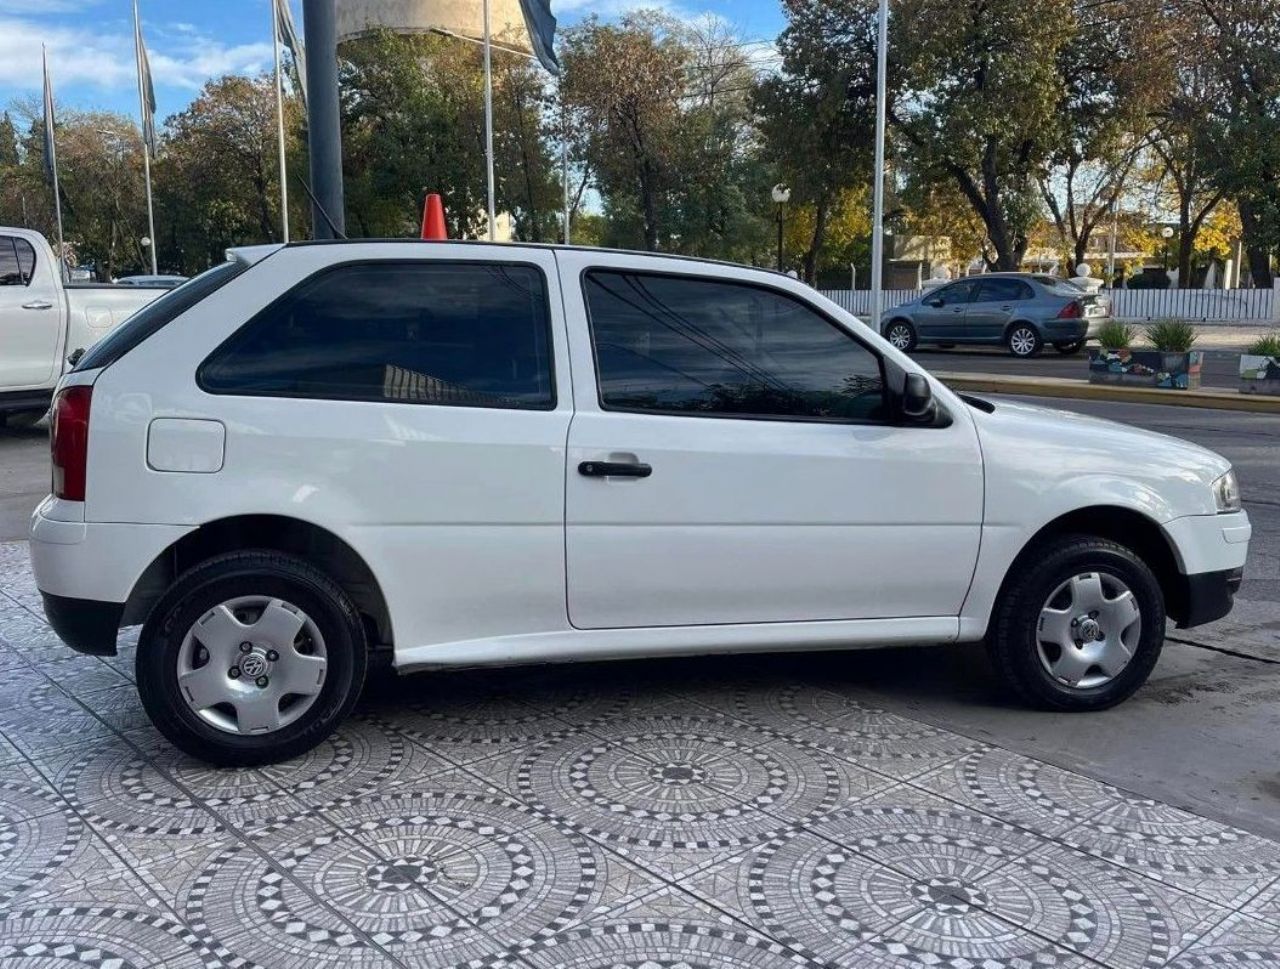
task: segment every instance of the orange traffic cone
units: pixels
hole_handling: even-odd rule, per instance
[[[424,212],[421,236],[422,240],[446,241],[448,236],[442,197],[438,194],[427,194],[424,206]]]

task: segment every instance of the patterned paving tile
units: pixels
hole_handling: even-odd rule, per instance
[[[94,695],[92,711],[58,688],[54,681],[33,670],[6,676],[5,704],[0,705],[0,730],[15,747],[30,756],[72,745],[80,746],[114,742],[116,732],[98,715],[105,711],[136,709],[139,703],[132,687],[105,690]]]
[[[707,703],[770,732],[804,741],[839,757],[899,779],[910,778],[964,754],[984,749],[979,742],[866,705],[856,700],[806,684],[766,682],[754,678],[729,691],[715,689],[700,697]]]
[[[1280,966],[1280,922],[1253,919],[1240,913],[1227,919],[1171,963],[1169,969],[1217,969],[1224,966],[1247,966],[1253,969],[1273,969]]]
[[[29,657],[39,671],[53,680],[59,688],[77,698],[88,700],[96,693],[114,689],[132,689],[132,681],[122,675],[112,667],[98,658],[80,655],[58,655],[51,657]]]

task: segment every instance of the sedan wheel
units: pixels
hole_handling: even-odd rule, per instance
[[[1040,352],[1042,342],[1038,334],[1031,326],[1023,324],[1014,327],[1010,332],[1008,338],[1008,344],[1010,351],[1014,356],[1026,358],[1034,356]]]
[[[908,321],[898,320],[890,324],[885,333],[886,338],[894,348],[904,352],[908,352],[916,348],[917,338],[914,328]]]

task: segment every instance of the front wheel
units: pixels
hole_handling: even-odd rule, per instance
[[[1085,340],[1076,340],[1074,341],[1060,341],[1053,344],[1056,351],[1063,355],[1073,355],[1079,352],[1085,345]]]
[[[1042,341],[1037,331],[1031,326],[1027,324],[1017,324],[1009,330],[1006,340],[1010,352],[1016,357],[1025,358],[1036,356],[1042,349]]]
[[[1163,595],[1152,570],[1130,549],[1106,539],[1078,535],[1061,538],[1036,548],[1034,556],[1024,556],[998,601],[987,645],[996,669],[1012,691],[1034,706],[1059,711],[1103,710],[1127,699],[1146,681],[1162,650],[1166,617]]]
[[[297,557],[270,551],[249,551],[222,555],[202,563],[179,578],[158,603],[141,632],[135,671],[142,704],[154,724],[173,744],[190,755],[218,765],[249,766],[282,760],[304,753],[325,739],[353,707],[363,685],[367,663],[367,647],[360,617],[347,595],[329,577]]]
[[[917,345],[917,334],[912,324],[906,320],[899,319],[891,322],[885,330],[885,336],[889,343],[897,349],[903,352],[909,352],[915,349]]]

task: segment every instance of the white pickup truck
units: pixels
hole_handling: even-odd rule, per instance
[[[0,226],[0,424],[37,421],[48,409],[55,386],[67,367],[66,357],[79,349],[86,349],[136,311],[167,291],[165,287],[120,286],[103,284],[63,284],[51,246],[39,232]]]

